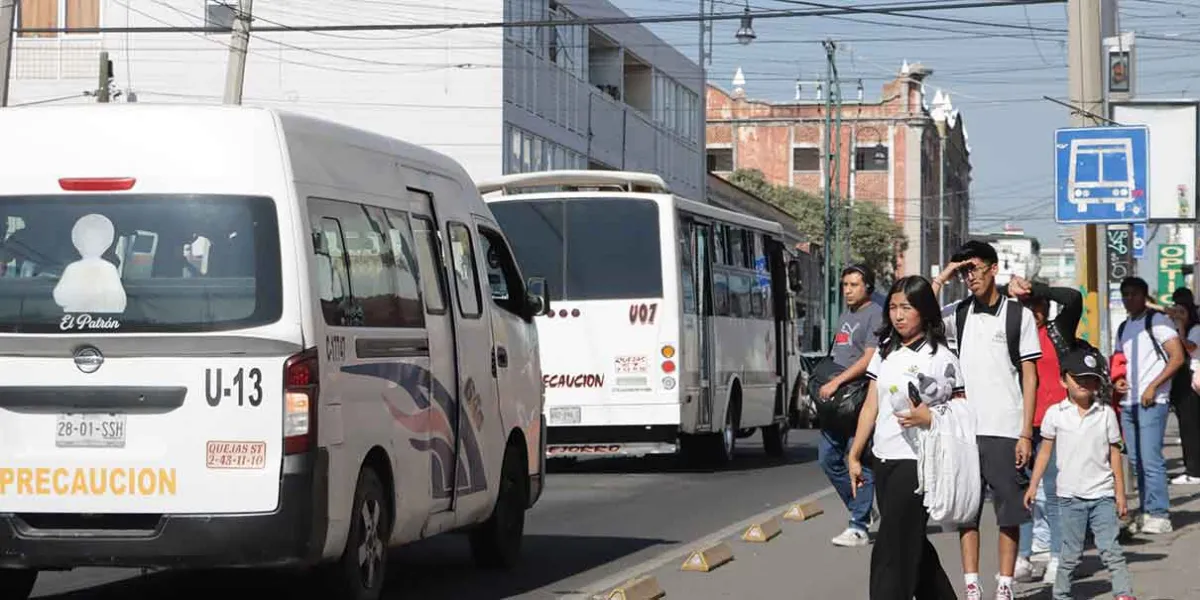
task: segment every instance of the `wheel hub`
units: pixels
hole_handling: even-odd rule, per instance
[[[360,518],[362,530],[362,541],[358,549],[358,559],[363,588],[372,589],[376,584],[376,579],[381,571],[384,558],[384,543],[382,539],[381,525],[382,517],[380,503],[374,500],[369,500],[362,505],[360,512]]]

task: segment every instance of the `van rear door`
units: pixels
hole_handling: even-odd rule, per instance
[[[7,457],[0,469],[0,513],[222,513],[271,511],[277,506],[283,439],[283,370],[286,359],[300,350],[295,344],[245,335],[244,330],[276,322],[282,314],[279,229],[275,202],[271,198],[222,195],[90,193],[64,195],[0,196],[0,353],[4,366],[0,384],[0,451]]]

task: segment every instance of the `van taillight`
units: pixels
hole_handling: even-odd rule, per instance
[[[305,453],[315,446],[316,424],[316,415],[319,383],[318,356],[316,347],[288,358],[285,364],[284,381],[284,402],[283,423],[284,451],[285,455]]]

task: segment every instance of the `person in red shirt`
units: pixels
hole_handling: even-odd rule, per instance
[[[1034,314],[1038,327],[1038,333],[1042,354],[1037,363],[1038,385],[1033,426],[1034,448],[1040,447],[1040,428],[1047,410],[1068,396],[1062,382],[1059,357],[1068,352],[1075,345],[1076,333],[1083,311],[1083,298],[1081,293],[1073,288],[1049,286],[1014,276],[1006,288],[1001,291],[1023,302]],[[1034,507],[1034,520],[1022,527],[1018,556],[1014,577],[1019,581],[1030,581],[1035,575],[1033,555],[1046,553],[1050,556],[1042,580],[1052,582],[1057,570],[1060,540],[1057,512],[1057,500],[1053,477],[1043,477]],[[1051,302],[1058,304],[1059,311],[1053,319],[1049,318]],[[1040,542],[1039,552],[1034,552],[1035,542]]]

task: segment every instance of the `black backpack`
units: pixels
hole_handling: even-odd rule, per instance
[[[1022,313],[1022,306],[1017,302],[1007,299],[1003,299],[1006,304],[1005,327],[1008,349],[1010,360],[1018,374],[1018,380],[1023,387],[1023,380],[1021,376],[1020,337]],[[956,355],[961,357],[961,347],[964,337],[964,330],[967,320],[969,308],[973,298],[969,297],[959,302],[955,310],[956,324]]]

